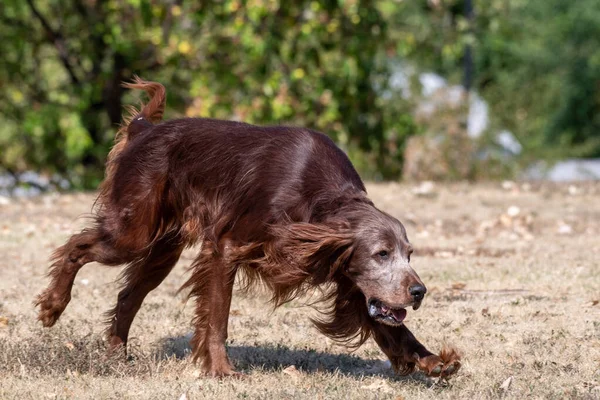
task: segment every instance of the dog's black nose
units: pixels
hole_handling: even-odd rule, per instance
[[[415,301],[421,301],[424,297],[427,291],[426,287],[422,285],[415,285],[410,287],[409,288],[409,292]]]

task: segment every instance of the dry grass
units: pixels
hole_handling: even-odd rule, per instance
[[[38,325],[31,300],[46,284],[47,259],[52,249],[84,224],[94,196],[86,194],[50,196],[0,206],[0,399],[54,398],[152,398],[161,399],[240,398],[357,398],[421,399],[426,398],[549,398],[600,398],[600,185],[478,185],[456,184],[413,193],[413,185],[369,185],[369,192],[378,205],[403,220],[417,251],[413,263],[430,290],[421,310],[409,313],[407,324],[430,349],[440,349],[445,342],[457,346],[464,354],[464,365],[458,376],[445,386],[417,374],[396,378],[387,368],[381,353],[371,341],[353,354],[318,334],[308,321],[315,311],[298,301],[273,311],[265,304],[267,296],[235,297],[230,320],[229,352],[237,367],[248,374],[248,379],[215,381],[202,377],[187,356],[192,306],[176,291],[184,281],[193,252],[188,252],[162,286],[149,296],[132,327],[131,360],[107,359],[104,354],[102,312],[110,308],[116,299],[118,270],[89,264],[79,273],[73,293],[73,300],[56,327],[46,331]]]

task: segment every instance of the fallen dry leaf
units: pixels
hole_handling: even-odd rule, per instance
[[[514,182],[509,180],[506,180],[502,182],[502,185],[501,185],[504,190],[511,190],[515,187],[515,183]]]
[[[461,290],[465,288],[466,287],[466,283],[458,282],[454,283],[451,286],[453,290]]]
[[[0,327],[4,327],[8,326],[9,321],[8,317],[2,316],[0,316]]]
[[[301,372],[297,370],[297,368],[293,365],[286,367],[282,372],[287,375],[291,377],[295,383],[300,377],[301,375]]]
[[[199,378],[205,375],[204,374],[200,369],[194,369],[191,374],[194,378]]]
[[[516,206],[512,205],[514,206],[510,206],[507,210],[507,215],[512,218],[513,218],[519,215],[520,213],[520,208]]]
[[[568,193],[573,196],[573,195],[577,195],[579,193],[579,189],[574,185],[570,185],[568,188]]]
[[[560,221],[558,225],[557,232],[562,235],[568,235],[574,232],[572,226],[562,221]]]
[[[380,390],[387,393],[392,391],[392,389],[386,381],[382,380],[378,380],[376,381],[375,381],[369,385],[365,385],[361,386],[361,389],[370,390]]]
[[[513,380],[513,376],[510,376],[501,384],[500,389],[504,391],[507,391],[511,385]]]
[[[435,189],[435,185],[433,182],[429,181],[423,181],[419,186],[415,187],[412,189],[412,193],[417,196],[426,197],[432,197],[436,195]]]

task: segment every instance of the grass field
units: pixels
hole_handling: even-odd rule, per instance
[[[47,259],[52,250],[84,225],[93,202],[93,194],[50,195],[29,200],[11,200],[0,206],[0,399],[51,399],[74,398],[115,399],[265,399],[366,399],[375,398],[408,399],[565,398],[600,399],[600,184],[573,185],[496,183],[472,185],[462,184],[428,186],[388,184],[369,185],[368,190],[377,205],[403,221],[416,251],[412,264],[428,287],[428,295],[419,311],[409,311],[406,324],[431,351],[450,343],[463,353],[463,368],[447,385],[417,374],[398,378],[390,371],[381,352],[372,341],[353,353],[317,333],[308,320],[316,312],[299,300],[273,311],[267,303],[267,294],[235,295],[230,320],[228,351],[236,367],[249,375],[245,380],[226,379],[221,381],[204,378],[188,358],[193,304],[177,291],[186,278],[186,269],[194,255],[194,249],[187,251],[174,271],[160,287],[150,294],[132,326],[130,348],[133,360],[105,358],[103,312],[112,307],[119,289],[115,281],[120,269],[90,264],[80,271],[73,290],[73,300],[55,327],[46,331],[37,322],[32,300],[46,286]]]

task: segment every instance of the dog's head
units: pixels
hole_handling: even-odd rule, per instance
[[[406,316],[406,309],[410,307],[416,310],[420,305],[426,292],[426,288],[415,271],[410,266],[412,247],[408,241],[405,229],[397,219],[379,210],[369,203],[357,203],[339,210],[329,219],[321,223],[296,223],[277,228],[273,233],[277,240],[277,262],[287,264],[290,268],[285,271],[297,271],[298,282],[308,279],[314,285],[336,280],[336,276],[343,276],[352,281],[353,285],[364,295],[367,311],[370,317],[380,323],[395,326],[401,324]],[[288,272],[281,280],[290,279]]]
[[[411,307],[415,310],[419,308],[427,289],[417,274],[410,266],[410,261],[413,250],[408,240],[404,226],[395,218],[371,206],[351,213],[350,221],[353,234],[352,251],[343,268],[343,273],[352,280],[364,295],[369,316],[378,322],[390,325],[400,325],[406,316],[406,309]]]

